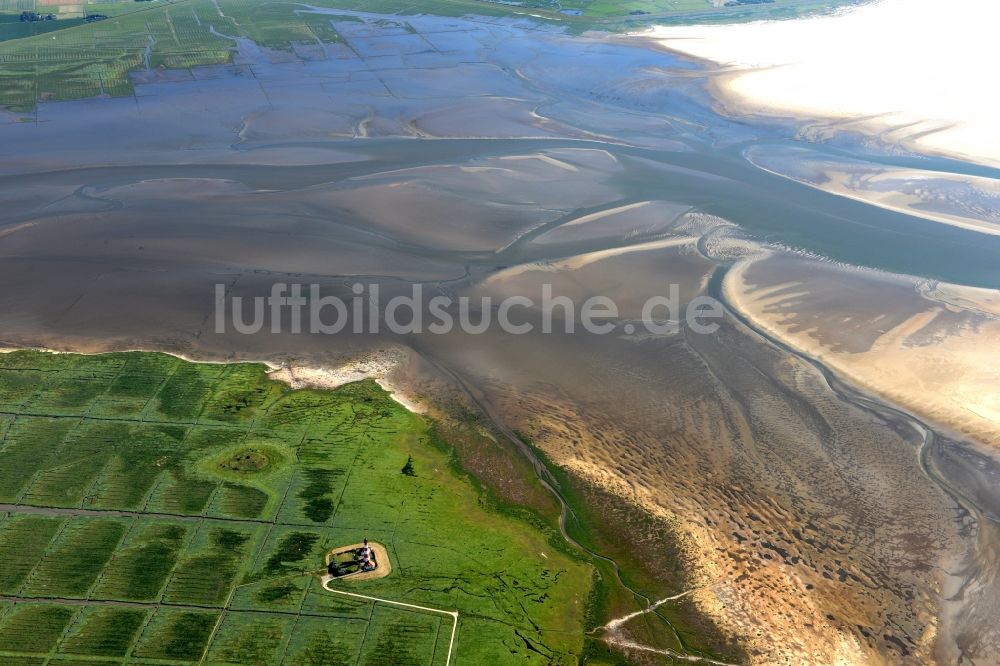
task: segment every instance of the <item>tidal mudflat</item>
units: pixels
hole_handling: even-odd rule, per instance
[[[401,391],[429,406],[455,398],[492,437],[552,465],[551,482],[569,502],[562,527],[572,539],[575,519],[604,527],[581,546],[625,563],[622,576],[643,594],[605,599],[594,627],[629,616],[597,633],[637,662],[661,663],[678,654],[752,663],[890,663],[990,659],[999,644],[994,634],[998,538],[993,531],[995,400],[989,385],[995,312],[987,307],[1000,284],[1000,237],[983,229],[828,192],[796,176],[820,163],[853,158],[891,173],[904,169],[996,179],[989,168],[879,151],[838,135],[830,144],[802,142],[796,123],[746,123],[719,116],[704,91],[707,69],[636,39],[593,34],[573,37],[531,19],[400,17],[300,8],[325,16],[342,41],[311,50],[273,51],[234,39],[231,65],[137,73],[134,97],[41,104],[36,123],[0,123],[5,155],[0,162],[0,338],[5,344],[85,351],[160,349],[208,360],[249,359],[332,369],[358,355],[392,347],[408,359],[395,379]],[[328,293],[349,296],[354,283],[378,284],[385,299],[421,285],[429,295],[537,295],[546,282],[577,303],[600,293],[621,305],[613,335],[396,334],[322,336],[266,329],[253,335],[214,332],[215,286],[223,283],[228,296],[266,296],[275,282],[317,283]],[[642,318],[641,303],[674,283],[681,303],[709,294],[726,305],[717,333],[699,336],[682,325],[657,335],[626,332]],[[956,187],[948,213],[991,222],[982,202]],[[984,392],[974,430],[948,418],[977,387]],[[759,163],[764,154],[781,156],[783,169]]]

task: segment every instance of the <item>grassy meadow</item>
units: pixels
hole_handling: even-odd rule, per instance
[[[454,664],[576,663],[581,652],[593,567],[564,552],[548,531],[496,508],[455,466],[452,451],[442,445],[424,418],[406,411],[373,382],[352,383],[334,391],[295,390],[268,378],[265,366],[253,364],[195,364],[162,354],[132,352],[89,356],[24,351],[0,354],[0,643],[0,664],[445,664],[451,617],[335,595],[322,589],[317,576],[327,550],[369,538],[387,545],[393,573],[382,579],[338,585],[366,595],[459,612]],[[411,455],[415,476],[400,472]]]

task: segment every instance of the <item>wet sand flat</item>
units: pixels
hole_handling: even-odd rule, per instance
[[[826,127],[853,125],[872,135],[884,134],[885,140],[921,151],[962,157],[996,166],[1000,157],[1000,135],[993,120],[995,99],[989,82],[997,77],[997,64],[984,56],[984,46],[994,39],[989,27],[998,19],[993,4],[962,0],[945,5],[887,0],[838,11],[831,16],[738,25],[662,27],[652,31],[652,37],[665,46],[712,60],[726,67],[716,86],[721,101],[738,114],[800,115]]]
[[[1000,395],[994,390],[1000,380],[1000,326],[995,313],[975,306],[975,291],[960,301],[964,288],[907,278],[817,264],[779,255],[757,262],[745,262],[727,276],[726,293],[739,311],[776,336],[812,355],[849,380],[973,439],[994,447],[1000,440]],[[892,312],[886,312],[885,302],[893,302]],[[949,294],[946,300],[935,296]]]

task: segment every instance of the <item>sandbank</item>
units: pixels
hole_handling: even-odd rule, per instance
[[[818,132],[846,128],[877,134],[888,142],[918,150],[1000,166],[1000,126],[995,122],[998,94],[994,82],[1000,79],[1000,63],[989,55],[1000,18],[1000,7],[994,3],[964,0],[943,3],[885,0],[821,17],[730,25],[658,27],[646,34],[667,48],[724,65],[711,87],[724,108],[733,115],[797,116],[827,122]]]

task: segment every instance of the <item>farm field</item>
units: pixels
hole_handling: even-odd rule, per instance
[[[525,522],[485,508],[472,484],[455,471],[449,454],[424,418],[408,412],[372,381],[350,384],[333,391],[295,390],[268,378],[266,366],[253,364],[196,364],[161,354],[134,352],[91,356],[23,351],[0,355],[0,657],[0,664],[243,664],[446,664],[452,616],[333,594],[320,586],[324,554],[367,537],[386,545],[392,562],[392,574],[378,580],[336,583],[345,591],[460,613],[452,663],[576,663],[593,569],[550,544],[544,533]],[[415,476],[400,472],[411,455]]]

